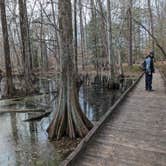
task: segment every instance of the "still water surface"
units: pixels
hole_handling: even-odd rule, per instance
[[[39,121],[25,122],[24,120],[41,114],[41,111],[36,113],[10,113],[0,114],[0,124],[1,128],[0,133],[0,166],[7,166],[9,165],[14,166],[21,165],[25,166],[48,165],[58,165],[72,150],[67,151],[63,152],[59,148],[54,142],[49,142],[47,136],[46,130],[50,122],[53,113]],[[112,91],[104,88],[99,85],[94,85],[88,86],[84,85],[80,88],[79,99],[82,109],[90,120],[94,122],[98,121],[114,103],[119,97],[125,89],[129,87],[134,81],[129,80],[125,80],[125,84],[121,90]],[[14,100],[0,100],[0,111],[9,109],[14,110],[39,109],[43,109],[47,111],[56,111],[56,106],[57,100],[56,93],[51,93],[57,89],[56,84],[54,80],[39,80],[38,85],[40,89],[40,93],[44,94],[32,97],[20,98]],[[47,92],[47,94],[44,93]]]

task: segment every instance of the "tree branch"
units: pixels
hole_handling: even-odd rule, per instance
[[[142,23],[138,21],[134,18],[132,18],[135,23],[139,25],[147,32],[148,32],[148,33],[154,41],[156,44],[156,45],[161,51],[164,56],[165,57],[166,57],[166,53],[162,47],[159,43],[156,37],[145,27]]]

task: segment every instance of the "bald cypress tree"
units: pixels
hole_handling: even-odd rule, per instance
[[[69,0],[59,0],[59,26],[60,32],[61,64],[61,78],[59,98],[58,103],[58,107],[53,119],[47,130],[48,132],[49,139],[53,140],[54,139],[59,139],[64,136],[67,136],[71,138],[82,137],[84,137],[92,127],[91,123],[87,118],[82,111],[79,103],[78,94],[76,86],[76,71],[74,65],[74,60],[73,39],[72,18],[71,5],[71,1]]]

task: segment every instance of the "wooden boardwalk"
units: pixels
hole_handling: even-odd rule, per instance
[[[153,83],[153,87],[155,91],[151,92],[144,91],[144,78],[142,78],[133,91],[128,94],[127,98],[123,102],[114,112],[107,122],[101,127],[93,139],[89,143],[86,148],[74,161],[72,165],[79,166],[166,166],[166,91],[163,80],[160,75],[158,71],[154,76]]]

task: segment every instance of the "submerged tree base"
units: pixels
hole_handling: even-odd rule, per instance
[[[48,135],[50,140],[57,140],[65,136],[70,137],[68,138],[74,139],[78,137],[82,137],[86,136],[86,135],[93,126],[92,124],[81,110],[77,94],[77,89],[70,88],[66,91],[65,89],[67,88],[62,88],[60,92],[59,98],[58,109],[55,114],[53,119],[48,129],[47,128]]]
[[[64,137],[68,137],[72,139],[78,138],[78,137],[82,138],[87,135],[88,131],[92,129],[93,125],[82,111],[80,105],[78,96],[80,87],[82,85],[83,81],[81,78],[79,79],[75,76],[73,71],[70,69],[63,73],[65,75],[62,75],[61,80],[61,87],[59,92],[58,105],[57,110],[51,123],[47,130],[49,139],[52,140],[58,140]],[[66,75],[69,71],[71,73],[67,75]],[[69,68],[72,66],[68,66]]]

